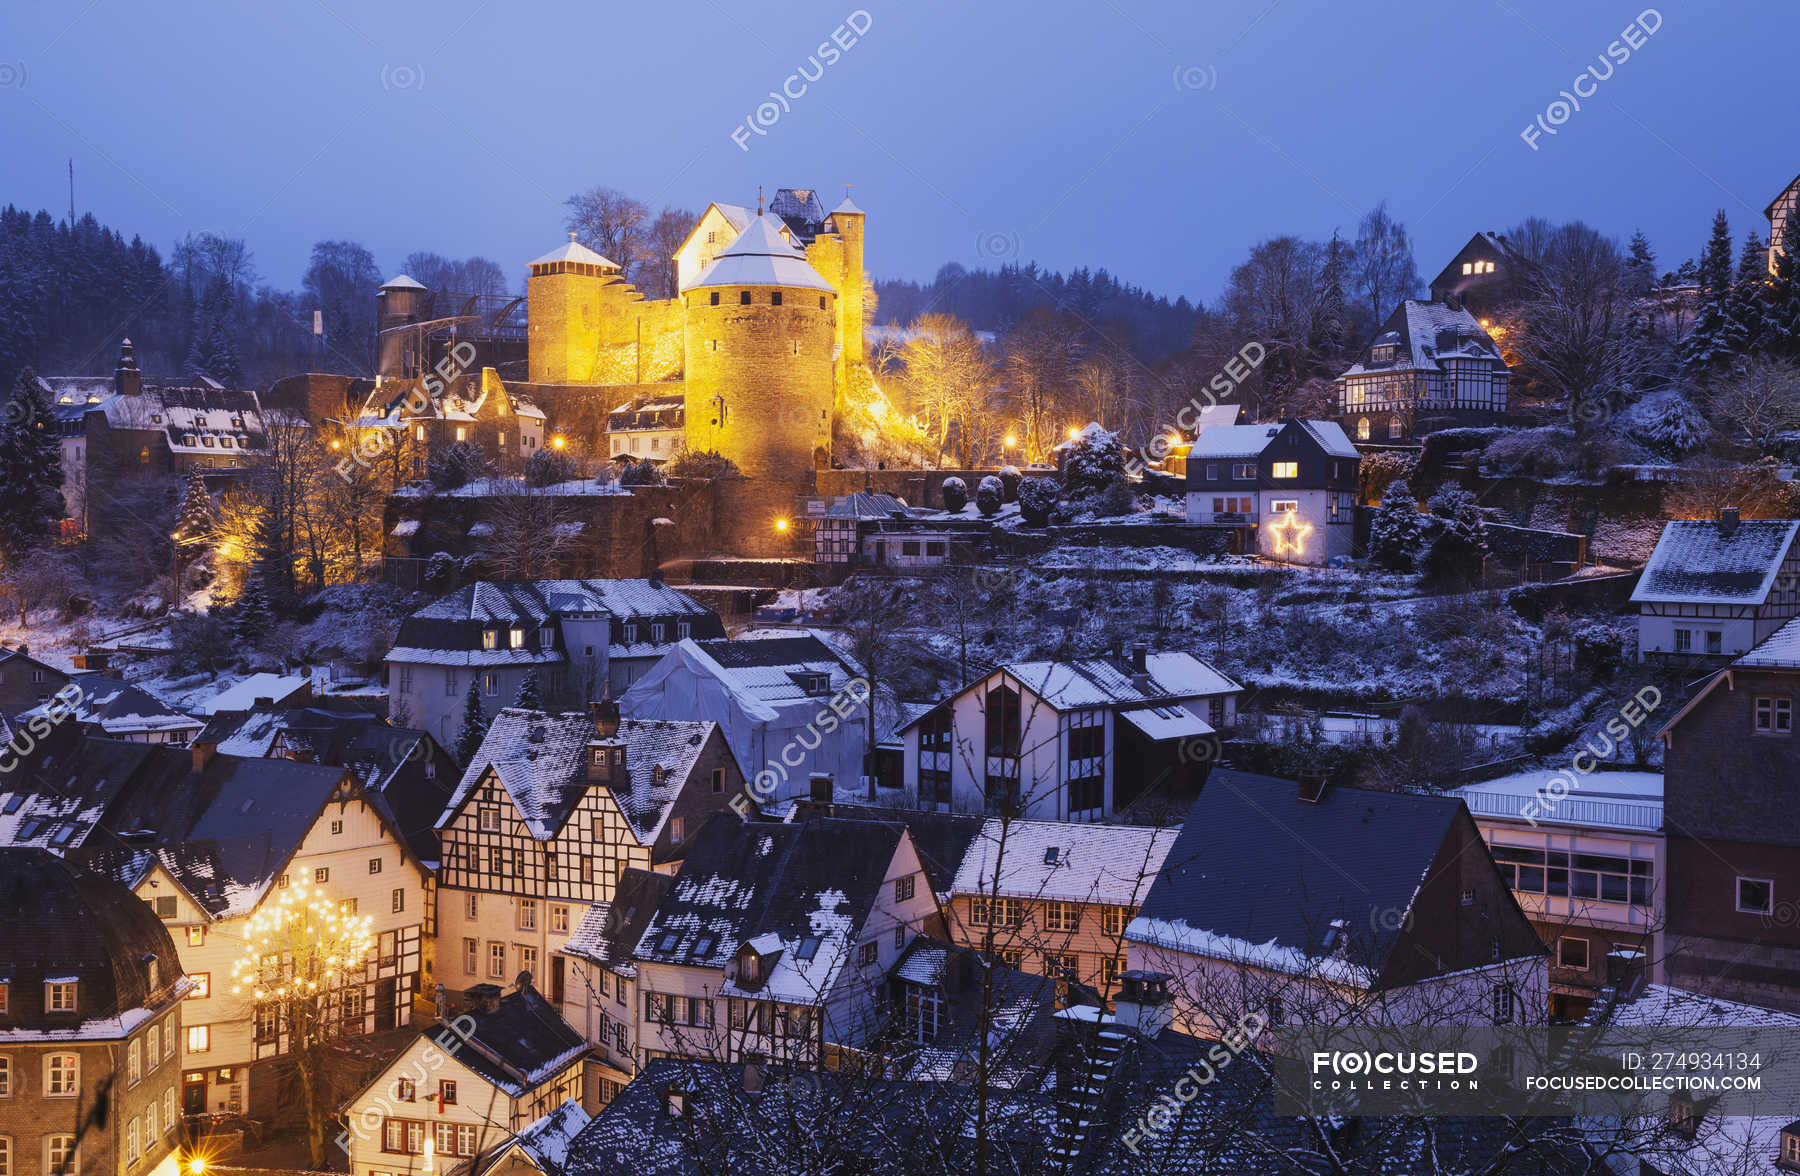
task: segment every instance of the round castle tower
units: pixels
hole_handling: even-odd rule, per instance
[[[760,212],[682,294],[684,330],[686,438],[688,450],[717,450],[747,475],[801,481],[827,464],[835,393],[838,304],[836,291],[799,251],[782,239],[776,219]]]
[[[398,329],[420,321],[425,317],[428,290],[425,286],[406,274],[399,274],[379,287],[377,316],[378,342],[377,372],[384,377],[399,377],[417,374],[421,358],[415,353],[416,333]]]

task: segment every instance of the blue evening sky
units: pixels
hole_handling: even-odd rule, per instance
[[[75,158],[77,208],[166,249],[183,232],[209,230],[247,237],[266,281],[296,287],[313,240],[345,236],[368,245],[388,272],[412,249],[492,257],[513,272],[561,239],[564,197],[603,182],[657,206],[754,201],[757,186],[817,186],[830,206],[848,182],[869,217],[868,267],[879,276],[927,278],[942,264],[1018,256],[1052,268],[1099,265],[1155,291],[1211,299],[1254,241],[1287,232],[1323,239],[1383,198],[1412,231],[1426,277],[1475,229],[1502,229],[1529,214],[1584,219],[1623,238],[1642,227],[1666,269],[1700,249],[1711,213],[1725,207],[1739,238],[1800,166],[1795,10],[1776,0],[1657,0],[1650,36],[1558,127],[1550,104],[1644,11],[1642,4],[1566,0],[1137,2],[1122,0],[954,3],[949,0],[622,4],[596,0],[440,0],[436,2],[11,0],[0,14],[0,202],[67,210],[66,160]],[[868,29],[756,135],[754,111],[848,19]],[[1528,146],[1520,134],[1540,114],[1559,132]]]

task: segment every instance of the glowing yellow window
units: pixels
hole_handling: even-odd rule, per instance
[[[1298,462],[1275,462],[1272,466],[1271,477],[1279,479],[1285,479],[1298,478]]]

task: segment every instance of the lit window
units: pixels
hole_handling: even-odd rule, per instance
[[[484,650],[494,650],[498,648],[498,631],[495,629],[484,629],[482,636],[482,646]]]
[[[1368,418],[1364,417],[1358,420],[1356,427],[1357,435],[1357,439],[1365,441],[1369,440],[1371,436],[1371,426]]]
[[[48,1097],[72,1097],[77,1094],[79,1082],[79,1064],[77,1055],[70,1053],[54,1053],[47,1056],[45,1062],[45,1092]]]
[[[203,1053],[210,1050],[210,1027],[205,1025],[187,1027],[187,1053]]]
[[[1289,462],[1276,462],[1272,464],[1271,476],[1278,479],[1290,479],[1298,477],[1298,462],[1287,461]]]
[[[492,672],[484,672],[482,677],[484,693],[490,697],[498,695],[498,679],[496,674]]]
[[[1462,264],[1461,271],[1463,275],[1470,275],[1475,271],[1472,263],[1466,262]]]
[[[210,972],[198,972],[189,974],[193,984],[188,995],[188,999],[204,999],[210,996]]]
[[[524,629],[515,627],[510,630],[509,637],[509,644],[511,649],[521,649],[524,645]]]

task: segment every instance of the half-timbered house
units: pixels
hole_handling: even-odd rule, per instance
[[[598,704],[593,713],[552,713],[507,707],[496,716],[438,823],[441,856],[438,911],[442,974],[455,985],[508,980],[524,970],[542,978],[542,991],[559,1008],[567,996],[564,947],[593,904],[611,902],[626,868],[673,870],[705,818],[742,795],[745,782],[716,723],[618,719],[616,706]]]
[[[1722,665],[1727,659],[1744,654],[1800,613],[1800,555],[1795,544],[1800,522],[1790,519],[1740,520],[1737,507],[1721,508],[1717,520],[1677,520],[1667,523],[1630,599],[1639,606],[1638,642],[1640,662],[1670,662],[1691,666]]]
[[[734,1061],[765,1058],[811,1066],[842,1050],[854,1050],[883,1029],[888,1011],[882,995],[890,972],[915,936],[942,915],[906,828],[898,823],[809,817],[782,823],[744,821],[722,814],[707,822],[636,945],[638,1010],[636,1063],[671,1055]]]
[[[503,997],[500,984],[471,985],[460,1008],[445,1007],[441,1022],[409,1043],[345,1104],[346,1137],[340,1140],[348,1152],[350,1176],[391,1176],[443,1172],[491,1158],[571,1099],[579,1099],[586,1042],[528,982]]]
[[[376,1032],[409,1024],[429,963],[429,876],[384,808],[348,769],[288,760],[222,755],[207,741],[185,749],[77,734],[48,740],[33,755],[0,774],[0,808],[31,815],[3,830],[10,843],[40,845],[111,876],[148,903],[176,940],[181,967],[195,983],[185,1002],[180,1057],[183,1113],[268,1113],[275,1103],[273,1069],[255,1063],[283,1055],[289,1044],[274,1024],[258,1022],[247,999],[229,994],[232,965],[246,950],[249,922],[265,901],[294,877],[302,877],[349,909],[370,917],[376,942],[347,995],[345,1032]]]
[[[1336,379],[1339,422],[1356,442],[1404,442],[1443,427],[1499,424],[1509,407],[1510,370],[1487,327],[1468,310],[1442,303],[1406,299],[1396,308],[1358,361]]]
[[[637,1073],[636,1050],[638,1016],[636,945],[673,881],[673,875],[627,867],[610,902],[594,903],[561,951],[571,960],[565,990],[564,1015],[581,1030],[594,1048],[588,1059],[587,1097],[591,1106],[606,1106]]]

